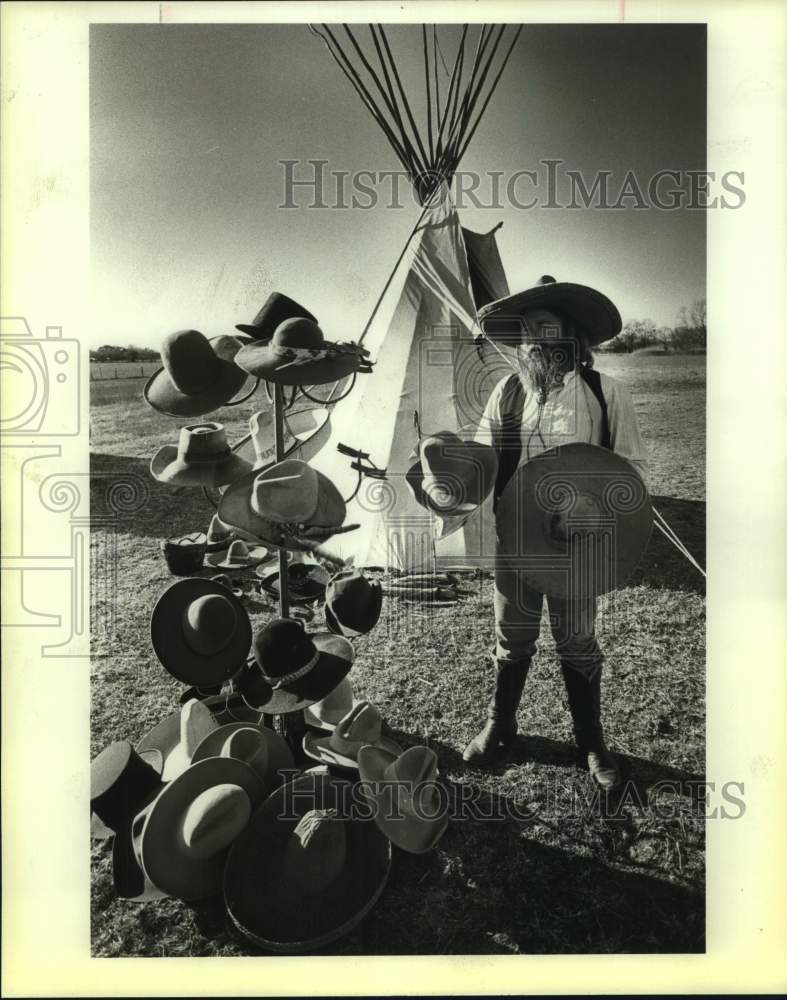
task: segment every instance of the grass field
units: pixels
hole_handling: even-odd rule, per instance
[[[462,748],[480,725],[490,690],[493,623],[489,578],[467,579],[458,607],[416,607],[387,600],[377,629],[357,641],[352,678],[357,695],[376,702],[396,739],[405,746],[425,742],[435,750],[449,796],[473,796],[479,810],[499,818],[454,821],[434,851],[419,857],[396,852],[390,881],[378,905],[359,928],[327,953],[352,954],[695,952],[704,950],[704,802],[696,784],[703,780],[705,755],[704,678],[705,601],[702,577],[656,532],[630,586],[601,600],[598,632],[605,653],[604,716],[610,746],[620,754],[629,783],[623,802],[602,802],[593,794],[587,774],[575,765],[568,710],[551,639],[545,629],[519,712],[520,739],[510,758],[491,770],[473,770],[461,761]],[[121,737],[135,740],[176,707],[181,687],[160,667],[150,647],[147,621],[156,596],[171,579],[157,549],[162,536],[206,527],[211,511],[199,491],[185,491],[173,502],[172,492],[148,477],[147,464],[156,447],[176,440],[178,422],[153,413],[141,400],[142,379],[91,383],[92,513],[92,752]],[[653,502],[704,566],[705,360],[704,356],[602,355],[597,367],[621,379],[631,390],[650,453]],[[110,849],[92,846],[92,946],[95,955],[243,955],[252,950],[231,931],[219,900],[195,906],[169,901],[137,905],[113,898]],[[243,434],[252,403],[218,413],[232,441]],[[259,605],[249,605],[255,625],[274,613]]]

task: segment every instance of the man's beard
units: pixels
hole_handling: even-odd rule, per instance
[[[564,376],[569,368],[567,347],[563,345],[545,346],[538,344],[524,344],[519,347],[518,354],[524,380],[539,393],[541,399],[544,400],[550,390],[563,384]]]

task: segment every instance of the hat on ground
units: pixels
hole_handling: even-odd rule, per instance
[[[354,372],[372,370],[368,359],[369,352],[358,344],[327,342],[319,325],[313,320],[302,318],[291,318],[278,325],[269,343],[252,343],[240,350],[235,359],[239,367],[256,377],[280,384],[293,386],[320,385],[337,381]]]
[[[325,613],[326,624],[331,631],[349,638],[368,633],[376,624],[380,617],[383,597],[382,588],[379,582],[368,580],[359,570],[345,570],[335,575],[330,581],[326,590]]]
[[[166,786],[152,804],[135,818],[135,838],[145,874],[157,888],[168,895],[188,901],[210,897],[221,890],[224,866],[230,845],[247,824],[253,812],[265,797],[266,789],[259,777],[244,761],[225,756],[209,758],[194,764]]]
[[[303,318],[316,323],[316,318],[304,307],[284,294],[277,292],[272,292],[255,317],[251,324],[237,324],[236,329],[250,336],[256,341],[266,343],[270,341],[278,326],[286,320],[296,318]]]
[[[557,282],[551,275],[543,275],[533,287],[490,303],[479,310],[478,319],[481,328],[488,339],[503,343],[516,344],[526,342],[529,338],[523,315],[526,310],[538,308],[552,310],[566,315],[581,327],[588,335],[591,347],[617,336],[622,327],[622,321],[618,310],[608,297],[588,286],[567,282]]]
[[[204,579],[195,578],[176,581],[160,595],[151,616],[151,640],[156,655],[166,670],[181,682],[199,687],[209,687],[227,680],[243,666],[250,647],[252,631],[248,614],[239,600],[220,584]]]
[[[203,533],[192,533],[188,535],[162,540],[159,545],[171,574],[182,576],[187,576],[197,572],[202,568],[204,556],[207,550],[206,537]]]
[[[287,588],[291,599],[298,601],[314,600],[321,597],[325,594],[330,575],[319,563],[303,562],[294,562],[287,566]],[[278,596],[280,592],[279,574],[278,569],[261,568],[257,573],[260,578],[260,587],[273,596]]]
[[[231,543],[227,551],[208,554],[205,558],[205,565],[221,569],[240,569],[253,568],[264,560],[268,554],[268,550],[263,546],[255,546],[250,548],[243,540],[237,539]]]
[[[237,928],[256,945],[277,952],[302,952],[325,946],[353,929],[377,902],[386,884],[391,864],[391,846],[372,820],[353,819],[351,785],[318,771],[294,779],[269,796],[231,848],[225,869],[224,896],[229,915]]]
[[[210,581],[218,584],[224,587],[232,593],[235,598],[240,599],[243,597],[243,590],[241,586],[236,586],[228,575],[224,573],[220,573],[210,577]],[[217,693],[212,687],[208,693]]]
[[[519,468],[504,489],[497,507],[498,542],[497,571],[519,571],[529,586],[545,594],[580,599],[596,596],[622,586],[637,566],[650,538],[653,516],[647,488],[635,468],[626,459],[606,448],[578,443],[557,447],[535,457]]]
[[[91,810],[103,828],[116,837],[113,846],[113,881],[118,897],[140,900],[160,898],[162,894],[146,878],[131,848],[131,827],[135,815],[158,795],[164,786],[159,772],[137,753],[127,741],[118,741],[105,748],[91,763]]]
[[[370,745],[382,748],[395,755],[401,753],[401,747],[394,741],[382,735],[382,719],[378,708],[367,701],[360,701],[341,719],[329,736],[318,736],[313,733],[306,733],[303,738],[303,749],[306,755],[320,763],[350,770],[358,770],[358,753],[362,746]]]
[[[301,460],[288,459],[262,471],[245,476],[232,484],[225,492],[220,500],[219,513],[223,521],[250,533],[273,547],[289,549],[302,549],[302,542],[316,532],[321,542],[340,530],[346,515],[346,506],[334,484],[325,476]]]
[[[215,756],[231,756],[246,762],[270,790],[286,780],[279,772],[291,771],[296,767],[290,748],[282,737],[261,723],[233,722],[221,726],[207,735],[197,747],[192,757],[192,764]]]
[[[216,513],[211,519],[206,537],[207,551],[212,552],[225,551],[234,539],[235,536],[230,527],[222,522]]]
[[[418,503],[443,518],[466,516],[479,507],[494,487],[498,463],[496,450],[491,446],[463,439],[454,433],[445,431],[426,437],[420,443],[418,460],[407,472],[406,479]]]
[[[437,782],[437,757],[431,749],[421,746],[412,747],[400,754],[394,754],[380,747],[365,746],[357,753],[362,790],[375,806],[375,822],[384,834],[397,846],[410,853],[420,854],[430,850],[442,836],[448,824],[448,815]]]
[[[202,416],[231,401],[243,387],[248,374],[237,366],[234,359],[247,340],[231,336],[222,336],[209,340],[197,330],[182,330],[167,336],[162,344],[161,357],[163,367],[153,374],[144,387],[144,397],[151,407],[165,414],[176,416]]]
[[[358,702],[354,699],[352,686],[349,678],[345,677],[325,698],[304,709],[304,718],[307,726],[329,732],[333,731],[336,726]]]
[[[274,619],[254,635],[253,646],[254,659],[234,683],[248,705],[270,714],[283,714],[300,710],[326,696],[348,674],[354,659],[354,648],[348,640],[330,633],[308,634],[299,622],[291,619]]]
[[[224,426],[217,423],[209,422],[181,428],[178,447],[168,445],[161,448],[151,460],[150,471],[154,478],[162,482],[180,486],[193,486],[216,487],[229,484],[251,470],[250,464],[232,452],[227,442]]]
[[[153,727],[137,744],[137,753],[158,749],[163,759],[162,772],[162,779],[167,782],[179,776],[190,765],[192,756],[197,748],[208,735],[219,728],[218,724],[206,703],[196,699],[192,699],[183,705],[180,711],[172,714]]]

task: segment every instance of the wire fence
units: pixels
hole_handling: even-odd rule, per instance
[[[150,361],[146,362],[130,362],[104,363],[90,362],[90,377],[91,381],[138,378],[147,378],[161,367],[160,362]]]

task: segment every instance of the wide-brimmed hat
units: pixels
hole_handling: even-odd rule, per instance
[[[519,344],[531,339],[522,318],[525,310],[540,308],[551,310],[564,314],[580,326],[588,336],[591,347],[617,336],[623,326],[619,311],[607,296],[590,287],[570,282],[559,282],[549,275],[543,275],[533,287],[490,303],[478,311],[478,322],[487,339],[510,344]]]
[[[410,853],[421,854],[431,849],[444,833],[448,823],[446,804],[437,784],[437,758],[432,750],[423,746],[412,747],[400,754],[395,754],[379,747],[365,746],[357,753],[362,790],[375,807],[374,820],[382,832],[397,846]]]
[[[307,633],[297,620],[273,619],[254,635],[253,646],[254,658],[234,682],[235,686],[249,706],[269,714],[283,714],[299,710],[324,698],[348,673],[354,660],[354,648],[348,640],[330,633]]]
[[[550,595],[580,599],[600,595],[623,585],[638,564],[650,537],[653,515],[647,487],[632,464],[609,449],[575,442],[542,453],[518,468],[502,493],[497,510],[498,548],[496,570],[519,572],[529,587]]]
[[[376,625],[381,613],[383,595],[381,584],[376,581],[371,581],[358,570],[345,570],[333,576],[326,589],[325,614],[326,624],[331,631],[349,638],[368,633]]]
[[[330,575],[323,566],[315,562],[293,562],[288,565],[287,572],[287,588],[291,599],[298,601],[308,601],[320,598],[325,594]],[[280,592],[279,570],[265,567],[260,567],[256,572],[260,579],[260,587],[273,596],[278,596]]]
[[[209,413],[232,400],[242,388],[248,375],[236,365],[234,359],[247,340],[232,336],[220,336],[209,340],[197,330],[182,330],[165,337],[161,350],[162,368],[155,372],[146,383],[143,394],[148,404],[160,412],[175,416],[200,416]]]
[[[239,367],[258,378],[289,386],[320,385],[337,381],[354,372],[372,370],[367,359],[369,352],[358,344],[327,342],[318,324],[313,320],[302,318],[292,318],[286,320],[277,327],[269,343],[251,343],[238,352],[235,359]]]
[[[348,677],[345,677],[325,698],[304,709],[304,720],[308,726],[321,730],[331,732],[336,726],[358,702],[354,697],[352,685]]]
[[[255,317],[251,324],[236,324],[236,329],[250,336],[256,341],[266,343],[270,341],[277,328],[286,320],[296,318],[303,318],[317,323],[316,318],[304,307],[292,299],[282,293],[272,292]]]
[[[165,445],[151,459],[150,470],[154,478],[161,482],[182,486],[218,487],[230,483],[251,470],[250,464],[232,452],[227,442],[224,426],[214,422],[191,425],[181,428],[178,446]]]
[[[282,737],[260,723],[236,722],[223,725],[207,735],[197,747],[192,756],[192,764],[216,756],[228,756],[245,761],[270,790],[289,778],[279,772],[292,772],[295,767],[292,751]]]
[[[353,818],[351,785],[320,772],[303,775],[269,795],[229,851],[224,878],[224,900],[233,924],[255,945],[278,952],[305,951],[327,945],[355,927],[377,902],[386,884],[391,864],[391,846],[372,820]]]
[[[319,736],[310,732],[304,735],[302,744],[305,754],[320,763],[350,770],[358,770],[358,752],[362,746],[369,745],[380,747],[393,754],[401,754],[401,748],[395,741],[382,735],[382,719],[378,708],[367,701],[360,701],[354,705],[339,722],[328,736]]]
[[[163,781],[170,781],[179,776],[190,765],[193,754],[206,736],[219,728],[217,721],[206,703],[197,699],[191,699],[182,706],[180,711],[167,716],[144,735],[137,744],[135,751],[139,754],[153,750],[159,751],[163,760],[161,773]]]
[[[321,542],[341,528],[346,516],[346,505],[333,483],[324,475],[298,459],[288,459],[261,471],[249,474],[234,482],[225,492],[220,500],[219,514],[223,521],[248,533],[274,547],[297,550],[304,547],[304,540],[316,531]]]
[[[196,578],[179,580],[168,587],[160,596],[151,615],[151,640],[156,655],[166,670],[181,682],[199,687],[210,687],[230,678],[243,666],[251,644],[252,630],[248,614],[239,600],[222,585],[203,579]]]
[[[406,480],[419,504],[443,518],[467,516],[477,509],[494,488],[498,464],[496,449],[488,445],[464,439],[452,432],[444,431],[423,438],[419,447],[419,460],[406,472]]]
[[[327,407],[309,404],[306,408],[285,413],[283,421],[283,457],[296,457],[307,462],[316,455],[329,437],[331,431],[330,412]],[[233,451],[252,464],[256,471],[276,463],[275,435],[272,410],[257,411],[249,419],[250,433],[233,446]]]
[[[249,547],[242,539],[237,539],[230,544],[228,549],[222,552],[210,553],[205,556],[205,564],[214,568],[223,569],[242,569],[253,568],[262,562],[268,555],[268,550],[263,546],[255,546]]]
[[[141,900],[160,898],[162,894],[146,878],[137,861],[131,846],[131,828],[136,813],[150,803],[164,787],[160,772],[154,767],[126,741],[117,741],[104,749],[91,763],[91,807],[93,819],[99,822],[92,827],[94,835],[103,836],[105,831],[116,839],[113,844],[113,880],[118,897]]]
[[[229,526],[223,523],[216,513],[211,518],[208,530],[206,534],[206,544],[208,552],[216,552],[225,551],[236,537]]]

